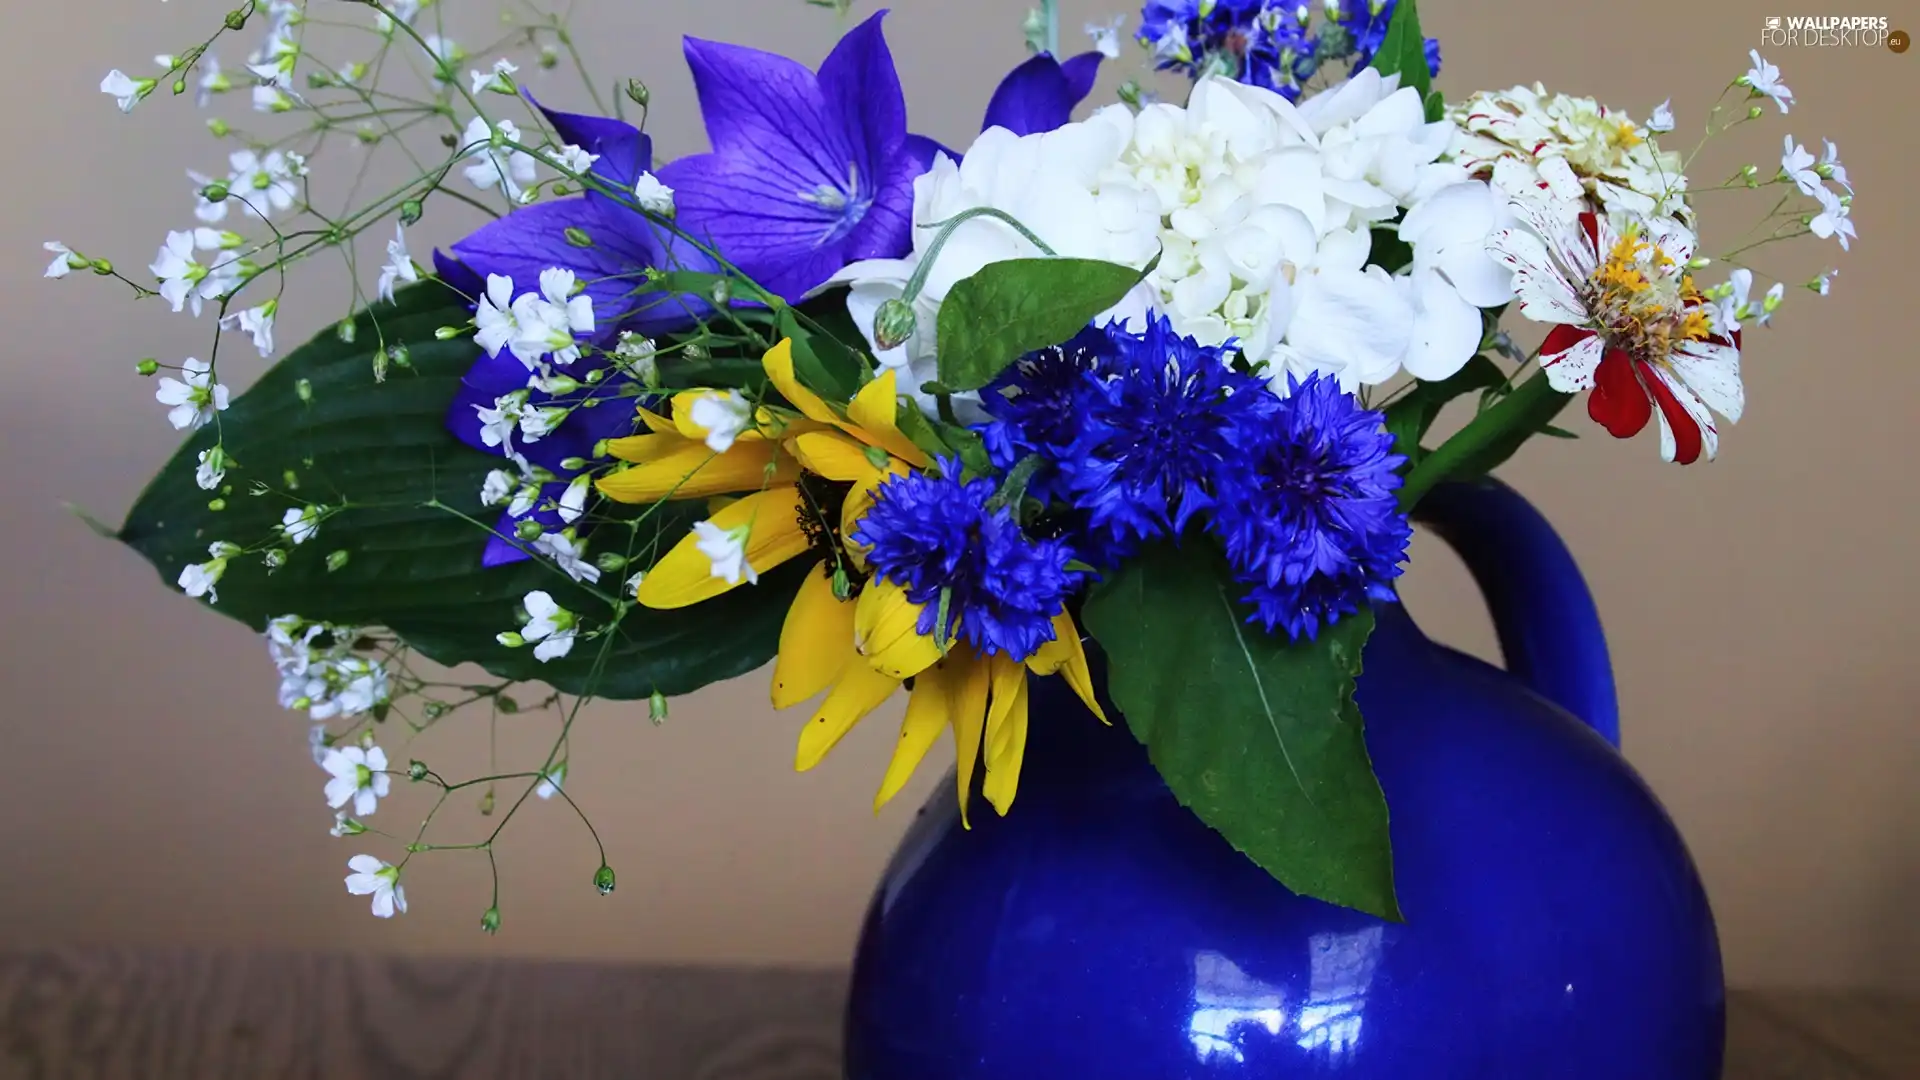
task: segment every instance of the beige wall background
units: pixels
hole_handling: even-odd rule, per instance
[[[488,893],[484,858],[426,857],[408,871],[412,914],[381,923],[340,886],[354,841],[333,840],[301,720],[274,708],[274,675],[257,637],[171,593],[135,556],[93,536],[59,507],[69,499],[114,522],[176,442],[134,360],[205,353],[207,329],[85,276],[43,284],[39,241],[56,238],[141,268],[167,229],[190,222],[185,168],[214,171],[223,156],[187,100],[155,100],[124,118],[94,88],[102,73],[200,40],[225,8],[212,0],[8,5],[0,45],[8,189],[0,224],[5,370],[0,711],[0,944],[174,943],[703,961],[844,962],[872,879],[940,765],[877,819],[867,808],[891,744],[892,714],[874,718],[813,775],[788,771],[798,716],[770,713],[759,675],[682,700],[659,730],[630,705],[596,704],[577,728],[570,788],[595,818],[621,882],[612,898],[595,895],[593,845],[561,805],[533,804],[501,841],[504,931],[492,940],[476,930]],[[1692,846],[1717,906],[1731,978],[1746,983],[1920,985],[1920,937],[1909,900],[1920,888],[1920,758],[1914,422],[1920,415],[1920,376],[1910,332],[1920,227],[1909,198],[1920,155],[1908,107],[1920,89],[1920,51],[1771,50],[1802,103],[1703,153],[1692,174],[1705,185],[1752,159],[1771,172],[1782,133],[1837,140],[1861,194],[1855,254],[1805,247],[1776,262],[1796,282],[1832,259],[1844,270],[1826,302],[1796,292],[1776,327],[1748,339],[1749,412],[1711,466],[1663,466],[1652,437],[1619,444],[1578,419],[1582,439],[1532,445],[1505,475],[1548,513],[1583,562],[1612,637],[1630,757],[1664,799]],[[1644,114],[1669,94],[1689,127],[1758,41],[1762,7],[1625,0],[1603,5],[1432,0],[1426,22],[1444,41],[1450,94],[1538,79]],[[601,80],[637,74],[655,88],[652,128],[665,154],[696,151],[701,141],[677,35],[722,37],[818,61],[837,34],[835,19],[796,0],[579,0],[582,47]],[[1019,59],[1022,0],[900,0],[888,26],[918,129],[964,145],[998,76]],[[1435,542],[1421,542],[1407,584],[1409,603],[1437,637],[1491,655],[1492,637],[1468,578]],[[484,764],[484,717],[391,750],[457,773]],[[549,714],[505,722],[502,747],[534,755],[556,730]],[[465,42],[487,37],[496,4],[445,0]],[[1703,215],[1723,240],[1762,208],[1703,199]],[[288,305],[281,319],[288,344],[333,319],[336,309]],[[424,791],[403,791],[378,814],[392,828],[425,810]],[[451,240],[467,222],[436,212],[420,239]],[[1107,3],[1069,0],[1068,27],[1107,13]],[[330,282],[339,296],[339,265],[309,269],[308,283]],[[1919,31],[1920,8],[1876,8]],[[584,106],[576,92],[547,91],[554,104]]]

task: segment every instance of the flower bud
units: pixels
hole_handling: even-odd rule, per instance
[[[516,527],[515,532],[518,539],[529,542],[536,541],[544,534],[545,529],[539,522],[531,520],[523,520]]]
[[[465,331],[463,327],[444,326],[436,329],[434,336],[439,341],[451,340],[462,335]]]
[[[481,921],[481,929],[487,934],[496,934],[500,928],[501,918],[497,905],[488,909],[484,912]]]
[[[663,724],[668,718],[669,713],[668,698],[661,692],[655,689],[649,697],[649,719],[656,726]]]
[[[352,318],[342,320],[336,324],[335,331],[337,337],[342,343],[353,344],[357,338],[357,324]]]
[[[628,561],[626,557],[611,551],[601,553],[596,559],[596,564],[601,571],[608,573],[614,573],[624,568]]]
[[[216,498],[209,501],[207,505],[209,510],[215,512],[220,512],[227,508],[227,504],[225,498]]]
[[[594,884],[602,896],[609,895],[615,890],[615,874],[611,867],[604,864],[594,874]]]
[[[340,549],[329,553],[326,558],[325,565],[328,572],[335,572],[347,565],[350,558],[350,552],[344,549]]]
[[[496,636],[496,641],[501,645],[508,648],[520,648],[526,644],[524,637],[519,633],[510,631],[501,633]]]
[[[417,758],[409,761],[408,776],[411,781],[417,782],[425,779],[428,773],[428,767]]]
[[[1710,257],[1704,256],[1696,256],[1688,261],[1687,265],[1689,269],[1701,269],[1711,265],[1713,261]]]
[[[224,20],[224,24],[228,30],[238,32],[244,29],[249,15],[245,9],[234,9],[227,13]]]
[[[302,403],[311,403],[313,396],[313,389],[310,379],[302,378],[296,381],[295,387],[297,396]]]
[[[143,376],[152,376],[158,371],[159,367],[157,360],[150,358],[140,360],[136,366],[137,373]]]
[[[851,580],[843,567],[836,567],[831,578],[831,586],[834,597],[843,602],[852,598]]]
[[[368,830],[362,823],[351,817],[346,817],[339,820],[334,831],[337,836],[344,837],[362,835]]]
[[[222,118],[215,117],[208,120],[207,125],[210,133],[216,138],[224,138],[231,133],[231,126]]]
[[[885,300],[876,311],[873,328],[876,347],[883,351],[898,348],[911,338],[917,328],[917,318],[911,306],[898,297]]]
[[[417,199],[408,199],[401,204],[399,219],[402,225],[411,226],[417,223],[423,215],[424,209],[422,202]]]
[[[495,808],[496,799],[494,790],[490,785],[482,797],[478,806],[479,813],[483,816],[491,816]]]
[[[177,96],[185,93],[187,86],[184,78],[177,78],[171,85],[171,92]]]
[[[575,226],[569,226],[564,231],[565,240],[571,245],[580,248],[589,248],[595,245],[590,235],[584,230]]]
[[[716,305],[724,307],[730,302],[732,289],[731,282],[724,277],[714,282],[711,291],[711,298]]]
[[[1758,119],[1764,114],[1760,105],[1754,105],[1750,107],[1747,115],[1747,119],[1752,120]]]
[[[387,375],[390,361],[390,355],[386,347],[375,350],[371,363],[373,376],[376,383],[383,383]]]
[[[630,100],[643,108],[647,108],[650,103],[650,90],[642,80],[630,78],[626,83],[625,91]]]
[[[285,565],[287,558],[287,553],[281,549],[270,549],[263,554],[263,563],[270,572],[278,569]]]
[[[495,706],[498,712],[508,715],[517,714],[519,710],[519,706],[516,700],[505,694],[497,694],[495,698]]]
[[[114,272],[114,266],[109,260],[102,258],[96,258],[91,261],[89,265],[98,276],[111,276]]]

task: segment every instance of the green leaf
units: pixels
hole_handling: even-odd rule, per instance
[[[1396,442],[1396,450],[1407,457],[1407,468],[1415,467],[1426,452],[1421,443],[1440,411],[1455,398],[1477,390],[1502,385],[1506,378],[1497,365],[1484,356],[1475,356],[1455,375],[1437,382],[1420,382],[1385,409],[1385,426]]]
[[[657,690],[674,695],[753,670],[772,656],[786,607],[807,568],[791,564],[712,601],[674,612],[633,608],[607,636],[577,640],[571,655],[542,664],[527,649],[501,647],[493,635],[516,628],[515,609],[527,592],[542,589],[583,618],[587,631],[604,627],[628,570],[605,576],[595,594],[541,561],[483,569],[481,555],[498,511],[479,506],[478,487],[500,459],[472,450],[449,434],[444,420],[461,378],[478,354],[470,338],[436,341],[436,328],[467,323],[470,311],[442,286],[430,280],[357,317],[356,345],[343,344],[331,328],[285,358],[180,450],[140,496],[117,536],[153,564],[170,589],[185,564],[206,561],[208,544],[226,540],[252,548],[269,539],[286,508],[311,503],[346,507],[324,519],[314,540],[287,549],[287,564],[269,575],[257,555],[235,557],[218,585],[215,611],[259,629],[271,618],[291,613],[330,622],[389,627],[430,659],[445,664],[476,662],[499,677],[543,681],[565,692],[638,700]],[[644,567],[705,513],[702,504],[669,504],[632,533],[625,523],[602,524],[590,535],[589,559],[608,549],[627,555],[630,534],[638,539],[632,569]],[[229,469],[227,509],[213,512],[194,479],[197,454],[213,444],[217,431],[242,465]],[[407,344],[413,363],[375,384],[371,356],[382,342]],[[348,551],[346,564],[329,573],[327,555]],[[295,390],[301,379],[312,386],[309,404]],[[598,407],[631,409],[634,401],[622,398]],[[267,485],[269,494],[249,495],[254,483]]]
[[[1381,43],[1370,65],[1383,75],[1400,74],[1400,86],[1414,88],[1425,105],[1429,121],[1440,118],[1434,113],[1435,99],[1431,97],[1431,73],[1425,57],[1425,38],[1419,20],[1416,0],[1399,0]]]
[[[987,476],[995,473],[979,433],[968,428],[932,419],[917,407],[901,409],[896,420],[903,434],[919,448],[932,456],[958,455],[967,473],[974,476]]]
[[[1540,428],[1539,433],[1544,436],[1569,440],[1580,438],[1576,432],[1549,424]]]
[[[778,324],[780,334],[791,340],[795,376],[805,386],[829,401],[844,404],[858,392],[868,367],[853,350],[832,336],[808,329],[791,310],[782,312]]]
[[[1394,920],[1401,918],[1394,892],[1387,806],[1372,770],[1352,692],[1373,620],[1370,611],[1348,616],[1321,633],[1317,641],[1293,643],[1246,623],[1246,612],[1234,599],[1242,589],[1218,552],[1195,545],[1180,549],[1151,547],[1095,589],[1084,610],[1085,623],[1108,657],[1108,690],[1177,799],[1283,884],[1299,893]]]
[[[951,288],[937,316],[939,382],[957,392],[985,387],[1007,366],[1026,353],[1066,341],[1088,325],[1093,318],[1117,304],[1143,277],[1142,271],[1103,261],[1068,258],[1039,258],[993,262]]]

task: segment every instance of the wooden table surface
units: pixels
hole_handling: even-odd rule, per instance
[[[138,1080],[237,1080],[618,1078],[632,1080],[838,1080],[838,1018],[845,977],[837,972],[770,971],[255,953],[81,950],[0,954],[0,1080],[106,1078]],[[1727,1080],[1920,1080],[1920,1001],[1830,992],[1744,992],[1731,997]]]

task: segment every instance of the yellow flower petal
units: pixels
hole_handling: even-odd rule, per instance
[[[790,484],[799,476],[800,465],[774,444],[763,442],[738,442],[724,454],[716,455],[701,442],[687,440],[677,434],[651,434],[615,440],[608,447],[615,457],[640,463],[635,467],[608,475],[595,483],[598,490],[610,498],[627,503],[649,503],[664,499],[704,498],[712,495],[755,491]]]
[[[795,771],[808,771],[819,763],[824,757],[857,722],[890,696],[899,686],[901,682],[875,671],[860,658],[848,657],[837,681],[814,716],[801,731],[796,752]]]
[[[908,600],[903,588],[889,581],[876,579],[869,582],[856,603],[855,622],[855,639],[867,663],[875,669],[897,680],[903,680],[919,674],[941,658],[941,648],[933,638],[919,634],[917,626],[923,607]]]
[[[1027,669],[1021,664],[1001,654],[986,659],[990,677],[991,703],[988,710],[985,731],[985,757],[989,767],[1006,753],[1007,743],[1011,736],[1011,717],[1016,705],[1023,712],[1026,706]]]
[[[966,685],[966,670],[950,661],[941,661],[916,677],[895,751],[874,801],[876,813],[906,785],[919,764],[950,723]]]
[[[1026,662],[1029,669],[1040,675],[1060,674],[1093,714],[1104,723],[1110,723],[1097,700],[1079,632],[1068,612],[1062,611],[1053,618],[1054,640],[1042,645]]]
[[[1002,696],[1002,682],[997,671],[994,680],[994,697],[988,719],[986,773],[982,786],[983,794],[1002,816],[1006,815],[1015,798],[1028,734],[1029,706],[1026,670],[1019,663],[1008,662],[1014,680],[1006,697]]]
[[[961,667],[966,678],[964,698],[956,703],[951,718],[956,755],[956,775],[962,827],[971,829],[968,813],[972,780],[980,752],[989,691],[990,667],[967,646],[960,644],[950,654],[950,661]]]
[[[780,710],[809,699],[828,687],[848,661],[860,659],[854,648],[854,602],[835,597],[830,576],[818,569],[804,579],[783,624],[771,687],[772,706]]]
[[[896,423],[899,406],[895,372],[888,368],[859,391],[849,405],[848,420],[859,429],[853,434],[916,467],[924,468],[931,464],[930,459],[901,432]]]
[[[865,444],[838,432],[819,431],[800,434],[787,440],[787,448],[807,469],[828,479],[840,482],[850,482],[877,471],[868,457]]]
[[[642,406],[637,411],[638,417],[650,432],[657,434],[668,434],[679,435],[679,429],[671,419]]]
[[[799,526],[800,492],[790,484],[745,496],[712,516],[710,521],[723,531],[745,526],[750,529],[745,545],[747,563],[760,574],[809,550],[809,541]],[[718,596],[747,581],[744,577],[735,584],[713,575],[711,560],[697,548],[697,537],[689,532],[646,574],[637,592],[638,601],[649,608],[668,609],[684,607]]]
[[[763,356],[763,367],[770,381],[783,397],[809,419],[826,424],[839,423],[838,419],[822,399],[799,382],[794,370],[791,339],[784,339]]]

